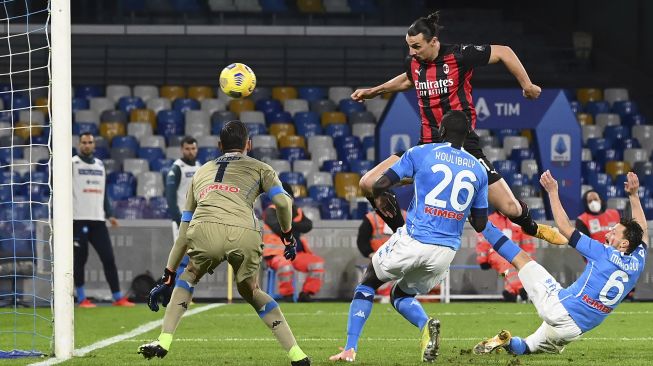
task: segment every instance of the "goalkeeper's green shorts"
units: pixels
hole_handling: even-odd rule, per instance
[[[208,222],[198,222],[190,225],[186,233],[188,240],[188,249],[187,253],[194,268],[198,269],[198,280],[206,273],[212,273],[215,268],[225,260],[233,267],[236,281],[238,283],[258,274],[263,248],[262,236],[261,232],[240,227]]]

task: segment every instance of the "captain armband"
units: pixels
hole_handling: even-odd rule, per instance
[[[193,215],[193,211],[183,211],[181,218],[181,221],[184,222],[190,222],[192,219]]]

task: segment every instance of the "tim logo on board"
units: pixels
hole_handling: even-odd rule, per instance
[[[487,103],[483,97],[479,97],[475,105],[475,107],[477,115],[477,120],[482,121],[486,119],[491,116],[490,110],[489,109]]]
[[[560,165],[565,165],[571,161],[571,138],[569,134],[553,134],[551,137],[551,156],[551,162],[556,163]]]
[[[390,154],[394,154],[400,152],[407,151],[411,146],[410,136],[407,134],[393,134],[390,139]]]

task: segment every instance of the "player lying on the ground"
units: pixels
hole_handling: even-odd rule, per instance
[[[471,129],[471,123],[462,111],[449,111],[444,115],[439,131],[445,142],[421,145],[408,150],[401,159],[383,174],[373,186],[373,192],[378,208],[386,214],[401,216],[400,210],[387,199],[388,189],[406,177],[413,177],[416,193],[408,211],[406,225],[400,228],[375,253],[361,283],[356,287],[349,311],[346,345],[340,353],[330,357],[330,360],[353,362],[356,355],[359,337],[372,309],[375,290],[386,282],[397,281],[391,291],[391,303],[400,314],[421,331],[421,361],[433,362],[438,355],[440,322],[436,319],[428,317],[415,295],[419,293],[428,293],[444,276],[460,245],[465,220],[469,215],[472,225],[480,232],[487,221],[488,176],[485,169],[477,159],[461,147]]]
[[[532,334],[525,338],[511,336],[509,331],[503,330],[497,335],[476,345],[473,350],[475,354],[489,353],[502,346],[510,352],[518,355],[538,352],[561,353],[567,344],[599,325],[616,307],[635,285],[644,268],[647,255],[648,232],[646,219],[638,196],[639,178],[633,173],[628,173],[625,188],[632,206],[632,219],[623,219],[607,234],[605,244],[583,235],[571,225],[558,195],[558,184],[548,170],[541,177],[540,182],[548,193],[555,222],[562,234],[569,239],[569,244],[587,258],[588,262],[582,275],[567,288],[563,288],[543,267],[533,260],[492,224],[488,224],[483,233],[495,250],[514,265],[519,271],[519,277],[544,323]]]
[[[163,358],[169,351],[175,331],[192,298],[194,288],[202,277],[207,273],[211,274],[220,263],[226,261],[233,267],[238,290],[242,297],[249,303],[272,332],[289,357],[293,366],[308,366],[311,362],[298,345],[286,320],[275,300],[258,287],[258,276],[263,246],[260,228],[253,212],[253,202],[261,193],[266,192],[275,204],[285,246],[284,253],[286,259],[294,260],[296,256],[295,240],[292,234],[292,200],[283,189],[275,171],[268,165],[245,154],[252,148],[246,126],[239,120],[227,122],[221,131],[219,146],[224,155],[203,165],[193,177],[187,195],[187,200],[181,221],[179,236],[170,252],[164,274],[151,291],[148,300],[148,305],[152,311],[159,311],[158,298],[163,297],[162,305],[166,308],[161,333],[157,340],[140,346],[138,351],[147,359],[155,357]],[[176,275],[175,271],[186,252],[190,256],[190,261],[172,289]]]

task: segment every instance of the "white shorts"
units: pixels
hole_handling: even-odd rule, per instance
[[[376,274],[379,279],[386,282],[396,280],[400,289],[408,294],[426,294],[444,278],[455,255],[456,251],[449,247],[422,243],[410,237],[406,232],[404,228],[400,228],[392,237],[376,251],[372,258],[372,263]]]
[[[525,339],[529,348],[532,353],[544,352],[549,353],[561,353],[564,349],[565,345],[579,338],[582,332],[559,300],[558,294],[562,287],[547,270],[535,261],[530,261],[519,271],[518,275],[530,299],[534,304],[543,323],[536,331]]]

